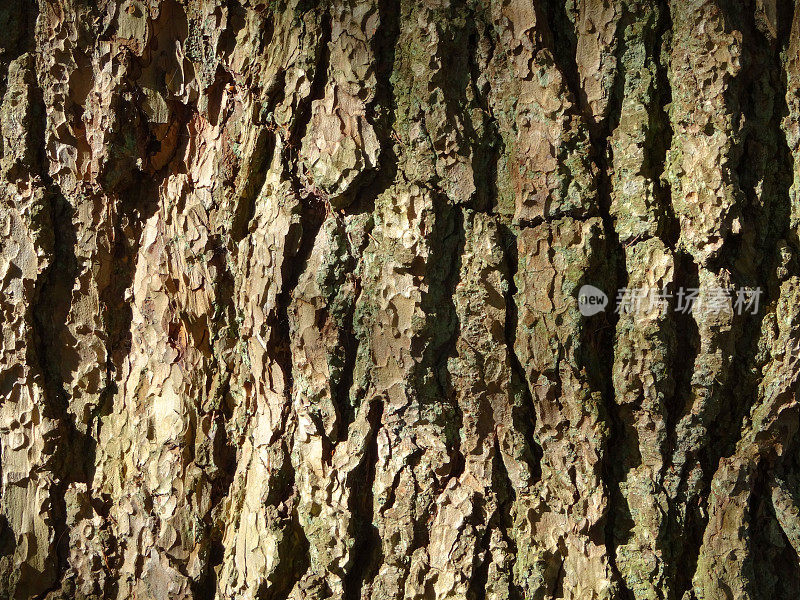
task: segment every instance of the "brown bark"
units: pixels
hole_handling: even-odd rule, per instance
[[[3,238],[0,256],[0,598],[19,599],[543,599],[708,600],[797,598],[800,592],[800,444],[796,443],[800,381],[800,7],[789,0],[102,0],[4,0],[0,8],[0,228]],[[669,290],[668,304],[637,312],[614,312],[618,289]],[[758,311],[736,311],[734,294],[717,310],[705,309],[719,290],[760,290]],[[609,294],[607,310],[584,317],[577,296],[585,284]],[[698,309],[681,312],[677,291],[698,288]]]

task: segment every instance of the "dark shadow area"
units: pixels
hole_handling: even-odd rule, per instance
[[[279,520],[275,525],[283,530],[283,536],[278,543],[277,558],[278,571],[262,583],[255,595],[259,600],[284,600],[309,569],[311,562],[309,542],[300,523],[297,505],[297,493],[294,470],[291,464],[288,440],[281,447],[283,459],[280,471],[274,480],[270,481],[267,487],[269,491],[264,506],[276,507],[278,511],[270,511],[270,516]]]
[[[728,7],[727,18],[740,27],[743,34],[742,68],[726,99],[726,105],[738,111],[738,117],[744,119],[744,127],[739,140],[735,174],[742,196],[742,234],[730,237],[711,266],[711,270],[730,268],[736,288],[748,286],[762,290],[757,314],[734,315],[734,331],[738,332],[730,377],[726,383],[726,388],[735,401],[729,410],[721,410],[719,419],[710,430],[709,456],[704,462],[708,469],[715,469],[720,457],[733,455],[746,416],[756,400],[763,366],[758,347],[763,319],[770,305],[779,298],[781,278],[778,274],[781,258],[781,246],[789,231],[791,202],[789,193],[793,177],[793,162],[780,121],[788,114],[786,81],[782,66],[781,53],[788,43],[788,30],[782,30],[784,37],[775,41],[768,39],[752,20],[755,5],[750,1],[746,7]],[[789,21],[788,2],[781,2],[782,20]]]
[[[541,22],[541,39],[545,48],[549,50],[558,69],[562,76],[575,104],[575,111],[582,116],[592,136],[599,136],[601,124],[594,121],[588,103],[587,96],[580,83],[580,77],[576,58],[578,43],[575,27],[568,13],[567,3],[562,0],[547,0],[534,3],[536,12],[537,30]]]
[[[673,463],[677,441],[677,424],[691,410],[694,402],[692,379],[695,369],[695,362],[700,350],[700,336],[697,324],[692,314],[688,312],[678,312],[674,303],[671,307],[675,326],[676,340],[671,371],[674,381],[674,391],[665,408],[667,436],[664,466],[659,484],[663,486],[668,471],[672,473],[677,468]],[[692,588],[692,578],[696,570],[698,557],[707,518],[696,503],[692,505],[686,496],[685,481],[687,470],[693,464],[690,459],[679,465],[677,474],[681,483],[676,498],[671,498],[667,518],[667,529],[670,539],[675,540],[672,564],[681,566],[674,570],[676,597],[680,597]],[[675,288],[672,292],[700,288],[698,267],[689,254],[678,251],[675,255]],[[681,516],[681,505],[687,505],[686,516]]]
[[[794,600],[800,596],[800,566],[797,555],[777,519],[773,505],[769,483],[770,474],[778,470],[777,461],[793,462],[790,457],[774,459],[764,459],[756,472],[749,505],[751,544],[752,551],[747,558],[747,565],[752,578],[749,584],[749,592],[754,600]]]
[[[395,63],[396,46],[399,33],[399,0],[380,0],[378,4],[380,25],[372,42],[372,49],[376,58],[376,89],[373,101],[367,108],[367,117],[375,128],[381,145],[377,172],[367,171],[360,174],[353,183],[354,202],[343,211],[353,215],[370,215],[374,212],[375,202],[394,182],[397,173],[398,161],[391,134],[395,121],[395,109],[394,93],[391,77]],[[354,328],[356,308],[360,300],[362,285],[360,274],[353,277],[355,288],[352,295],[354,299],[343,318],[339,327],[344,357],[340,380],[336,383],[335,396],[340,417],[338,421],[337,443],[345,439],[356,412],[362,401],[365,390],[353,389],[354,378],[359,344]],[[334,211],[339,234],[345,236],[349,250],[347,275],[355,273],[370,238],[366,230],[359,243],[353,244],[343,216]]]
[[[741,124],[733,154],[734,182],[740,191],[741,234],[728,235],[719,254],[708,267],[713,271],[730,269],[735,288],[750,287],[762,290],[757,314],[734,314],[732,332],[735,348],[730,364],[729,373],[718,392],[729,404],[720,406],[717,417],[708,425],[708,440],[701,458],[706,494],[721,458],[733,455],[751,409],[758,398],[765,356],[758,350],[764,316],[779,296],[779,285],[785,277],[780,275],[781,251],[789,231],[791,206],[789,193],[793,177],[793,160],[780,122],[788,113],[786,98],[787,87],[781,54],[788,45],[792,10],[789,1],[782,0],[777,5],[779,30],[774,40],[752,18],[756,11],[755,1],[723,3],[725,17],[729,24],[742,32],[741,70],[727,90],[724,104],[734,113],[734,129]],[[751,564],[766,548],[758,547],[755,537],[748,560]],[[761,591],[752,588],[756,598]],[[754,504],[753,510],[762,510]]]
[[[498,227],[505,253],[505,258],[508,269],[508,290],[505,295],[506,318],[504,327],[508,360],[511,370],[511,386],[514,396],[514,402],[512,410],[512,422],[514,429],[520,432],[525,442],[525,452],[522,457],[535,481],[539,481],[541,477],[541,461],[543,452],[535,437],[536,415],[535,402],[523,367],[516,352],[516,344],[519,314],[516,298],[518,291],[516,283],[519,261],[516,235],[508,225],[502,224]]]
[[[372,491],[378,457],[377,437],[380,429],[384,408],[384,400],[376,397],[371,402],[367,418],[370,425],[370,437],[362,461],[349,477],[350,491],[348,507],[353,519],[350,533],[354,541],[351,553],[351,564],[344,578],[344,600],[359,600],[362,596],[362,589],[365,582],[373,580],[383,559],[382,542],[378,529],[374,524],[374,496]]]

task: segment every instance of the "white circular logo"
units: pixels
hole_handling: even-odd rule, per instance
[[[591,285],[582,285],[579,291],[578,298],[578,304],[580,313],[584,316],[591,316],[603,311],[608,303],[608,297],[603,291]]]

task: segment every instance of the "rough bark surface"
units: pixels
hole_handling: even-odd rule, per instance
[[[0,453],[0,599],[169,599],[767,600],[800,598],[800,445],[797,440],[800,375],[800,4],[785,0],[0,0]],[[656,310],[641,314],[613,313],[616,289],[699,287],[701,300],[722,286],[763,290],[758,313]],[[610,309],[589,318],[579,314],[577,290],[590,283],[612,295]]]

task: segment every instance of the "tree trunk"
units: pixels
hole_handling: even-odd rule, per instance
[[[800,344],[800,5],[784,0],[35,0],[1,0],[0,9],[1,162],[0,347],[0,599],[469,599],[774,600],[800,597],[800,445],[797,441]],[[609,296],[606,309],[585,317],[578,294],[588,284]],[[635,290],[668,291],[645,311],[624,309]],[[745,289],[761,303],[744,312],[736,304]],[[680,310],[690,289],[699,289],[695,311]],[[720,290],[726,291],[720,310],[710,310]]]

